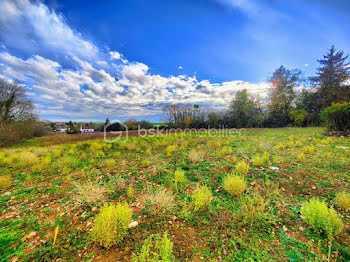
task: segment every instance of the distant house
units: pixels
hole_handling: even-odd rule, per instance
[[[91,133],[95,132],[93,125],[83,125],[81,126],[80,127],[80,132],[83,133]]]
[[[56,127],[54,131],[58,133],[64,133],[68,131],[69,131],[69,127],[67,126],[59,126],[57,127]]]

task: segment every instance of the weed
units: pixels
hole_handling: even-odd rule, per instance
[[[297,160],[302,163],[304,163],[306,160],[305,154],[302,153],[297,156]]]
[[[0,175],[0,189],[5,189],[9,188],[12,184],[12,180],[11,177],[3,175]]]
[[[199,210],[200,209],[204,209],[208,207],[211,201],[213,196],[212,193],[208,187],[203,185],[203,186],[198,187],[196,191],[192,196],[193,198],[195,209]]]
[[[338,208],[344,211],[349,211],[350,209],[350,194],[344,191],[338,194],[337,195],[335,199],[336,205],[337,203]]]
[[[95,204],[100,201],[104,200],[108,191],[106,187],[104,187],[92,182],[87,182],[83,184],[75,184],[75,188],[74,190],[75,194],[73,198],[76,202],[76,203],[81,205],[86,204],[88,205]]]
[[[247,187],[245,180],[241,177],[236,175],[227,175],[223,180],[223,187],[226,192],[233,196],[239,196],[244,193]]]
[[[141,166],[144,168],[148,167],[149,165],[150,167],[150,160],[148,159],[143,159],[141,163]]]
[[[232,149],[228,147],[223,147],[217,154],[219,158],[223,158],[223,157],[231,154],[232,153]]]
[[[262,159],[264,163],[265,163],[269,162],[270,156],[270,155],[266,150],[263,154]]]
[[[313,146],[306,146],[302,148],[302,152],[305,154],[314,154],[315,150]]]
[[[316,233],[324,233],[330,238],[341,232],[342,228],[343,228],[343,224],[341,220],[336,212],[332,207],[328,208],[326,203],[316,198],[312,198],[309,202],[305,202],[302,206],[300,212],[303,219]]]
[[[108,205],[106,204],[102,207],[100,212],[95,219],[95,222],[92,229],[91,234],[93,241],[107,248],[108,248],[114,244],[118,244],[122,242],[122,241],[126,235],[128,227],[131,221],[132,216],[132,212],[128,204],[123,204],[119,203],[116,205]]]
[[[277,145],[274,147],[274,151],[275,149],[276,151],[280,150],[284,148],[284,145],[281,143]]]
[[[235,168],[238,174],[240,175],[244,175],[248,173],[249,168],[249,164],[244,161],[239,161],[235,166]]]
[[[131,260],[133,262],[147,262],[166,261],[170,262],[171,261],[175,261],[175,259],[173,253],[173,243],[169,240],[167,236],[167,232],[165,232],[162,238],[158,233],[153,239],[151,235],[145,240],[138,254],[134,253]]]
[[[253,165],[258,167],[263,165],[264,164],[264,160],[263,157],[262,157],[258,155],[256,157],[255,155],[252,159],[252,161]]]
[[[146,195],[145,194],[144,201],[145,203],[148,207],[152,214],[157,215],[158,213],[158,215],[162,212],[172,210],[175,206],[175,202],[173,193],[167,190],[163,189],[159,189],[157,190]]]
[[[175,189],[181,191],[182,191],[187,183],[187,179],[183,171],[179,169],[178,168],[175,172],[174,177],[175,185]]]
[[[112,168],[116,166],[116,161],[113,159],[106,159],[104,163],[105,167],[110,168]]]
[[[175,152],[177,150],[177,146],[175,145],[169,145],[165,150],[167,156],[171,156],[173,152]]]

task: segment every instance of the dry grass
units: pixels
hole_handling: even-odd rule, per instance
[[[151,213],[155,215],[168,211],[174,208],[176,204],[174,199],[174,195],[172,192],[165,189],[159,189],[157,190],[149,193],[143,196],[143,200],[144,204],[148,207]]]
[[[104,187],[92,182],[87,182],[83,184],[75,184],[75,194],[73,198],[76,203],[80,205],[84,205],[85,204],[90,205],[95,204],[98,202],[106,199],[106,196],[109,190],[105,187]]]

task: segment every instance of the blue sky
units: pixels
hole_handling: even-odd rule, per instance
[[[245,88],[255,96],[266,97],[268,87],[267,78],[280,64],[290,68],[300,68],[307,75],[313,75],[318,61],[332,44],[346,53],[350,52],[350,36],[348,26],[350,22],[350,2],[343,0],[324,1],[256,0],[194,0],[190,1],[176,0],[143,0],[112,0],[90,1],[71,0],[59,1],[0,0],[0,76],[26,83],[29,95],[33,98],[39,115],[43,118],[53,120],[103,121],[107,116],[111,119],[143,118],[159,122],[162,106],[173,103],[195,103],[205,106],[224,108],[238,90]]]

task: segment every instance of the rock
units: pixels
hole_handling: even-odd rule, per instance
[[[96,212],[97,210],[96,206],[95,208],[94,206],[92,209],[92,212]]]
[[[283,226],[283,231],[286,232],[288,231],[288,229],[284,224]]]
[[[2,195],[5,196],[10,195],[12,193],[10,192],[6,192]]]
[[[129,228],[132,228],[137,226],[138,224],[138,222],[137,221],[133,221],[129,224]]]
[[[280,168],[272,166],[268,168],[275,171],[276,171],[280,170],[278,169]]]
[[[313,187],[311,188],[315,190],[317,188],[315,186],[311,186]]]

